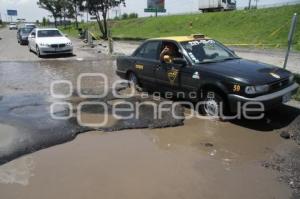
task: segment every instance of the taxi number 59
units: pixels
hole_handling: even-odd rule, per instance
[[[241,86],[236,84],[236,85],[233,86],[233,92],[240,92],[241,88]]]

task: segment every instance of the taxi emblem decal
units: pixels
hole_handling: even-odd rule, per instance
[[[144,68],[144,66],[140,64],[137,64],[135,65],[136,69],[141,70],[145,69]]]
[[[172,85],[174,84],[176,79],[178,75],[178,70],[176,69],[172,69],[167,72],[167,73],[169,80]]]
[[[274,73],[270,73],[270,75],[277,79],[280,79],[280,76]]]

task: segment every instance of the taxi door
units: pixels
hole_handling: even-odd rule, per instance
[[[155,72],[156,82],[157,87],[164,90],[171,90],[175,91],[180,89],[181,81],[181,72],[182,66],[180,65],[175,64],[171,63],[160,63],[156,68]]]
[[[152,87],[155,83],[155,71],[156,67],[160,64],[158,52],[158,50],[160,46],[160,41],[149,41],[140,47],[135,53],[133,57],[134,57],[134,61],[133,65],[134,69],[137,74],[141,84]]]

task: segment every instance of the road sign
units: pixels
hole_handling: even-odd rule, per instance
[[[154,12],[162,13],[166,13],[166,9],[162,8],[156,8],[158,9],[154,8],[147,8],[143,10],[145,11],[143,12],[152,12],[156,13]]]
[[[164,9],[165,7],[165,0],[148,0],[147,3],[147,8],[151,8]]]
[[[165,0],[148,0],[147,3],[147,8],[143,11],[145,12],[149,12],[156,13],[157,16],[157,13],[164,13],[166,12],[165,5]]]
[[[7,15],[10,16],[17,16],[18,15],[17,10],[7,10]]]

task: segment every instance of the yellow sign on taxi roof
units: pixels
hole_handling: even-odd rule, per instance
[[[193,34],[195,35],[185,36],[176,36],[164,37],[149,39],[152,40],[170,40],[174,41],[181,42],[189,41],[197,39],[209,39],[202,34]]]

